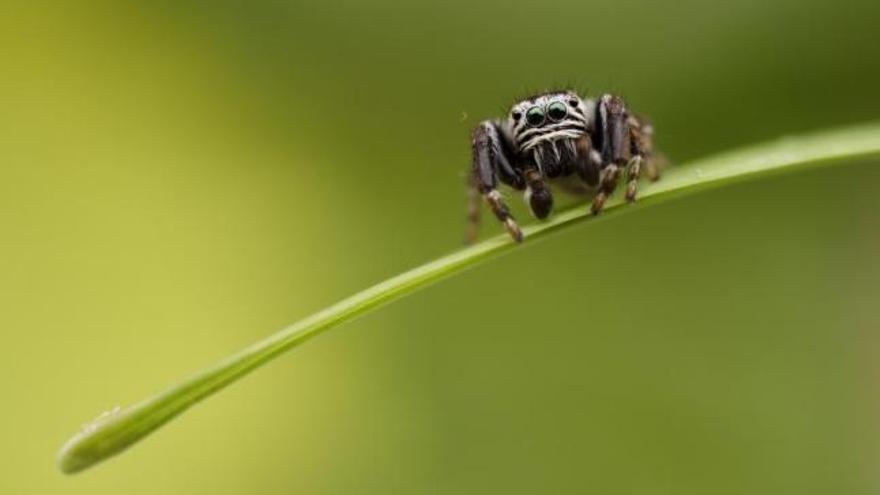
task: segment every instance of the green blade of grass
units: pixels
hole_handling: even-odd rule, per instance
[[[127,408],[106,413],[85,426],[62,447],[58,460],[60,469],[66,473],[75,473],[123,451],[196,403],[319,333],[361,315],[374,308],[512,249],[520,249],[552,233],[619,214],[685,194],[774,173],[803,170],[809,167],[861,162],[880,157],[880,123],[784,139],[762,145],[742,149],[695,161],[669,170],[661,181],[643,186],[638,204],[625,207],[618,198],[609,202],[605,213],[594,219],[587,214],[588,204],[555,215],[551,220],[524,228],[525,240],[523,247],[516,245],[504,234],[452,253],[379,283],[277,332],[151,398]]]

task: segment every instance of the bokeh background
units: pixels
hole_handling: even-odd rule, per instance
[[[616,91],[657,123],[659,145],[677,162],[788,134],[880,118],[879,3],[873,0],[767,0],[654,2],[649,0],[451,1],[52,1],[6,0],[0,6],[0,433],[0,494],[649,493],[653,494],[876,493],[878,486],[878,345],[880,163],[813,171],[721,189],[573,230],[464,273],[312,341],[194,409],[127,453],[73,478],[54,468],[55,450],[84,422],[106,409],[135,402],[300,317],[377,281],[457,248],[464,225],[463,171],[469,166],[469,131],[479,120],[502,113],[513,99],[534,90],[571,85],[589,92]]]

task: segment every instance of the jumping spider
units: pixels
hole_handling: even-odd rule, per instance
[[[627,176],[626,200],[632,202],[636,197],[638,180],[643,170],[651,180],[659,179],[659,166],[653,156],[652,127],[641,117],[630,114],[621,98],[610,94],[602,95],[598,100],[581,98],[573,91],[550,91],[523,100],[513,105],[506,120],[499,119],[482,121],[472,134],[473,165],[470,177],[467,242],[475,241],[479,220],[481,195],[515,241],[522,242],[523,235],[497,188],[499,181],[524,193],[524,198],[534,216],[544,220],[553,208],[553,198],[547,183],[548,178],[569,179],[559,181],[571,191],[593,195],[591,210],[594,215],[601,212],[605,202],[615,189],[620,175],[625,171]]]

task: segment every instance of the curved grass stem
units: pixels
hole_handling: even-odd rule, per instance
[[[460,250],[386,280],[285,328],[173,386],[160,394],[127,408],[110,412],[87,424],[62,447],[58,461],[60,469],[66,473],[78,472],[122,451],[195,404],[278,356],[320,333],[365,313],[381,305],[510,250],[521,249],[504,234]],[[557,214],[549,221],[524,228],[525,245],[578,224],[607,218],[681,195],[774,173],[799,170],[809,167],[859,162],[880,157],[880,123],[778,140],[762,145],[742,149],[699,160],[669,170],[661,181],[643,186],[637,205],[623,206],[618,198],[609,202],[605,213],[594,220],[585,205]]]

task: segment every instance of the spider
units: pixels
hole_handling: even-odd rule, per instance
[[[517,243],[523,241],[523,234],[497,189],[499,182],[523,192],[525,201],[535,218],[544,219],[552,212],[553,198],[546,179],[558,178],[561,186],[571,192],[592,195],[591,213],[596,215],[601,212],[606,201],[616,188],[620,176],[625,172],[627,181],[625,197],[629,203],[636,199],[639,176],[644,172],[652,180],[659,179],[659,163],[653,155],[653,127],[641,117],[631,114],[621,98],[607,93],[597,99],[581,98],[574,90],[544,92],[513,104],[506,120],[496,119],[483,121],[474,130],[472,136],[473,163],[470,176],[467,244],[476,239],[480,216],[480,195],[484,198],[489,207]]]

